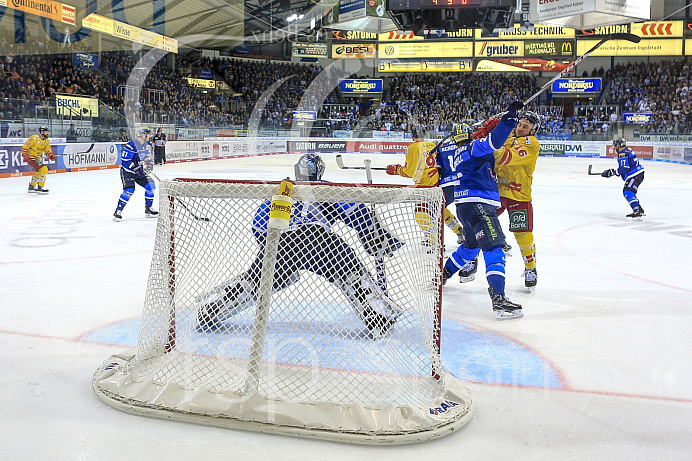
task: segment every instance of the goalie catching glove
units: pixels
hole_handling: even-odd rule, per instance
[[[615,169],[605,169],[601,174],[602,177],[608,178],[612,176],[616,176],[618,175]]]

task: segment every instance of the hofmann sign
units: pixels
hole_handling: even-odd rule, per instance
[[[557,79],[552,85],[552,93],[565,93],[578,94],[599,92],[601,88],[601,78],[569,78],[567,79]]]
[[[342,79],[339,84],[342,93],[349,93],[353,94],[356,93],[360,94],[371,93],[381,93],[383,89],[383,80],[379,79]]]

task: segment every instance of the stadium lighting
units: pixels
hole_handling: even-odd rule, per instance
[[[295,13],[294,13],[289,16],[286,19],[287,22],[290,23],[294,21],[303,19],[304,17],[304,15],[302,14],[298,15]]]

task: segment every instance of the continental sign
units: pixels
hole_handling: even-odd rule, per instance
[[[56,113],[60,115],[76,117],[98,117],[98,99],[79,97],[56,95]]]
[[[560,40],[528,40],[524,42],[524,56],[554,56],[558,57],[569,56],[571,57],[574,53],[574,41]]]
[[[380,79],[343,79],[338,82],[342,93],[357,93],[361,94],[370,93],[381,93],[383,89],[383,81]]]
[[[115,37],[170,52],[178,53],[178,40],[168,37],[118,21],[92,13],[82,20],[82,26],[86,28],[110,35]]]
[[[569,67],[570,61],[562,61],[548,60],[536,58],[500,58],[496,59],[484,59],[476,61],[476,72],[506,72],[529,71],[561,71]]]
[[[491,39],[495,38],[504,39],[512,39],[517,38],[536,39],[559,38],[570,39],[575,37],[575,31],[574,29],[557,26],[553,26],[534,24],[534,30],[522,30],[520,24],[514,24],[514,31],[504,32],[496,31],[488,35],[483,35],[482,29],[475,29],[475,39]]]
[[[0,0],[0,7],[7,7],[53,20],[55,20],[72,25],[76,25],[76,8],[72,6],[49,0]]]
[[[473,57],[473,42],[432,42],[428,41],[426,42],[400,43],[393,43],[381,44],[378,49],[378,57],[383,59],[394,58],[448,58]]]
[[[485,57],[489,58],[498,57],[520,57],[524,56],[524,42],[520,41],[484,41],[480,42],[475,42],[475,57]]]
[[[640,43],[634,43],[624,40],[611,40],[606,42],[597,49],[592,52],[591,56],[678,56],[682,55],[683,43],[683,39],[642,39]],[[583,55],[597,43],[597,40],[577,40],[577,55]]]
[[[382,73],[393,72],[469,72],[473,70],[473,61],[469,59],[425,60],[383,60],[381,58],[378,62],[378,71]]]
[[[377,45],[373,43],[371,44],[332,44],[332,59],[350,59],[375,58],[376,56]]]
[[[216,87],[216,83],[215,80],[201,79],[194,78],[184,77],[187,82],[192,86],[196,87],[205,88],[211,89]]]

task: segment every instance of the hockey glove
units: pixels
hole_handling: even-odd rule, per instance
[[[512,119],[516,119],[518,111],[522,109],[524,106],[522,102],[517,100],[512,102],[507,106],[505,114],[502,117],[502,121],[510,120]]]
[[[601,174],[602,177],[608,178],[612,176],[617,175],[617,173],[615,169],[605,169]]]
[[[52,151],[50,151],[45,155],[47,156],[49,160],[54,160],[55,158],[55,156]]]
[[[485,137],[489,135],[489,131],[485,128],[483,127],[479,127],[473,134],[473,139],[480,139]]]
[[[488,133],[491,131],[499,124],[500,120],[496,117],[495,117],[486,121],[483,126],[487,131]]]
[[[396,175],[400,174],[398,172],[401,167],[401,165],[395,164],[391,165],[388,165],[387,168],[386,173],[389,175]]]

